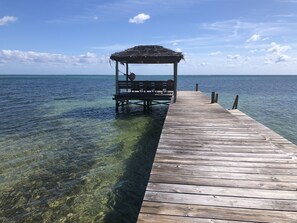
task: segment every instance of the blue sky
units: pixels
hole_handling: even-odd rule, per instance
[[[297,74],[297,0],[145,0],[53,0],[49,1],[31,0],[0,0],[0,74],[114,74],[114,64],[109,62],[110,54],[136,45],[145,44],[160,45],[184,53],[186,59],[179,64],[179,74]],[[166,65],[132,65],[130,70],[140,74],[171,74],[172,68]]]

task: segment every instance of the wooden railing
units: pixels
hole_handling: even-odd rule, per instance
[[[131,92],[170,92],[174,91],[174,81],[170,80],[168,81],[118,81],[118,86],[119,92],[122,90],[127,90]]]

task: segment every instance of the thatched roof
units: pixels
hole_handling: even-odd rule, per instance
[[[176,52],[172,50],[156,45],[139,45],[141,46],[136,46],[132,48],[127,49],[121,52],[117,52],[111,55],[110,59],[123,63],[144,63],[148,64],[169,63],[174,63],[179,62],[182,58],[183,60],[183,54],[180,52]]]

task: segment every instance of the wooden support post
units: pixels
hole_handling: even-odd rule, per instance
[[[174,63],[174,104],[176,102],[177,96],[177,74],[178,64],[176,63]]]
[[[238,105],[239,95],[236,95],[235,100],[233,104],[232,110],[233,109],[237,109]]]
[[[196,85],[196,91],[199,91],[198,84],[197,82]]]
[[[129,66],[127,62],[126,64],[126,82],[128,82],[129,68]],[[128,88],[125,90],[128,91]]]
[[[144,100],[144,106],[146,111],[149,110],[149,100]]]
[[[215,94],[215,98],[214,102],[217,103],[218,103],[218,93]]]
[[[215,92],[212,92],[211,95],[211,103],[215,103]]]
[[[115,94],[118,95],[119,93],[119,89],[118,82],[119,76],[118,61],[116,61],[115,74],[116,78],[115,76]],[[119,102],[116,98],[115,102],[116,104],[116,113],[118,113]]]
[[[128,81],[129,70],[129,66],[127,62],[126,64],[126,81]]]
[[[146,111],[146,100],[143,100],[143,103],[144,111]]]
[[[115,70],[116,68],[115,72],[116,74],[115,85],[116,95],[120,94],[119,93],[119,88],[118,84],[119,76],[119,63],[120,62],[116,61],[116,65]]]
[[[116,109],[115,107],[116,113],[118,113],[118,106],[119,108],[118,100],[114,100],[116,101]]]

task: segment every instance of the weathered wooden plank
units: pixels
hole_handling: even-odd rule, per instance
[[[198,149],[196,150],[203,149],[212,149],[210,148],[219,149],[227,149],[225,150],[232,149],[240,150],[249,149],[253,149],[257,151],[260,150],[264,150],[262,151],[268,150],[272,150],[284,153],[281,149],[271,145],[267,143],[258,145],[258,143],[254,144],[253,143],[249,144],[246,144],[242,143],[238,145],[234,144],[220,143],[213,143],[213,144],[209,142],[208,143],[204,142],[194,142],[194,143],[187,141],[187,144],[183,143],[179,140],[171,140],[161,139],[158,148],[165,148],[167,147],[179,149]]]
[[[236,197],[213,195],[188,194],[162,192],[146,191],[144,199],[146,201],[161,202],[181,204],[192,204],[213,206],[228,207],[232,207],[254,209],[267,210],[290,211],[297,211],[297,201],[293,200],[287,201],[289,200],[271,199],[250,198],[242,197]]]
[[[179,133],[179,137],[183,136],[183,139],[199,139],[203,138],[211,139],[216,138],[214,139],[221,138],[233,140],[242,140],[246,139],[251,140],[263,140],[267,139],[265,137],[258,134],[244,133],[238,133],[236,134],[232,133],[232,134],[227,132],[225,133],[217,133],[213,132],[205,133],[197,133],[190,131],[183,131],[182,133],[179,131],[169,131],[171,132],[165,131],[166,132],[162,132],[162,137],[165,138],[175,138],[177,133],[178,135]]]
[[[259,181],[256,188],[263,188],[263,182],[285,182],[281,188],[286,188],[285,185],[291,185],[293,182],[292,190],[297,190],[297,176],[285,175],[275,175],[273,174],[269,175],[245,173],[237,173],[213,172],[202,171],[200,172],[195,172],[189,175],[185,174],[179,176],[178,173],[174,173],[167,171],[163,172],[157,172],[157,174],[152,173],[150,177],[150,182],[162,182],[186,184],[193,184],[197,183],[197,185],[201,184],[207,179],[218,179],[223,180],[225,179],[234,180],[238,182],[237,184],[233,184],[233,186],[239,185],[243,185],[243,187],[252,186],[254,180],[255,182]],[[222,186],[227,185],[228,181],[221,185]],[[232,186],[233,181],[230,181]],[[217,182],[215,186],[219,185]],[[195,178],[203,178],[201,179],[197,179]],[[278,184],[279,186],[282,184]]]
[[[185,137],[180,138],[176,138],[176,135],[170,134],[172,135],[162,135],[161,138],[162,139],[169,141],[176,141],[183,140],[185,144],[199,141],[202,143],[211,143],[211,145],[214,141],[218,143],[234,144],[238,144],[241,145],[253,143],[256,145],[260,146],[269,143],[268,141],[263,141],[266,139],[262,139],[244,138],[240,138],[216,137],[196,137],[190,136],[186,134]]]
[[[296,164],[296,160],[294,159],[287,159],[281,158],[283,159],[269,158],[263,158],[261,157],[257,158],[241,157],[215,156],[198,156],[200,157],[195,157],[198,163],[199,160],[220,161],[236,161],[234,160],[241,162],[253,162],[272,163],[291,163]],[[182,156],[186,159],[187,158],[191,158],[194,156],[189,155],[186,155]],[[167,155],[165,154],[161,155],[161,154],[159,155],[164,157]],[[158,150],[157,152],[159,152]]]
[[[180,173],[178,171],[175,176],[172,172],[161,171],[162,175],[159,173],[154,171],[150,178],[150,182],[161,183],[185,184],[205,186],[231,187],[246,188],[256,189],[279,190],[288,190],[297,191],[297,183],[290,182],[290,183],[286,182],[270,181],[242,180],[234,179],[219,179],[208,177],[196,177],[194,173],[192,174],[185,175],[182,177],[180,177]],[[210,176],[212,172],[208,172]]]
[[[174,145],[162,145],[158,147],[158,151],[162,150],[163,149],[183,150],[192,151],[208,151],[229,153],[249,153],[268,154],[274,154],[279,153],[283,154],[284,153],[282,150],[278,149],[274,149],[270,147],[263,147],[257,148],[250,146],[200,146],[196,147],[195,145],[180,145],[182,146]]]
[[[179,150],[196,151],[206,151],[221,152],[230,153],[228,152],[243,153],[249,153],[274,154],[278,153],[281,154],[285,153],[282,150],[273,148],[266,146],[259,147],[257,148],[253,146],[237,145],[239,146],[233,145],[235,146],[225,145],[221,145],[223,146],[217,145],[203,145],[199,146],[191,145],[163,145],[165,144],[158,146],[158,150],[167,149]]]
[[[165,149],[161,149],[163,150],[158,150],[158,154],[169,154],[174,156],[175,155],[185,155],[198,156],[196,157],[203,156],[209,156],[228,157],[249,157],[254,158],[252,157],[259,158],[257,157],[266,158],[270,158],[287,159],[292,160],[292,157],[287,154],[282,153],[266,154],[260,154],[262,155],[251,153],[242,153],[244,152],[239,153],[235,152],[231,153],[231,152],[226,153],[223,151],[219,152],[215,151],[201,151],[185,150]]]
[[[147,191],[160,192],[176,193],[197,194],[203,195],[224,196],[240,197],[257,198],[279,199],[286,200],[297,200],[297,191],[270,190],[258,189],[241,188],[225,187],[203,186],[180,184],[156,183],[149,183],[147,187]]]
[[[236,160],[232,161],[222,161],[210,160],[212,161],[204,160],[197,160],[196,157],[184,157],[183,155],[175,156],[165,156],[159,155],[155,158],[154,162],[157,163],[179,164],[193,165],[202,166],[219,166],[226,167],[224,166],[233,167],[246,167],[265,168],[269,168],[288,169],[292,169],[296,170],[297,166],[297,164],[293,163],[276,163],[246,162],[240,162]]]
[[[217,138],[212,140],[205,138],[200,139],[199,141],[191,138],[185,139],[175,137],[170,138],[166,138],[161,135],[160,139],[160,143],[165,144],[169,144],[176,145],[174,144],[187,145],[194,145],[198,146],[207,145],[229,145],[242,146],[246,145],[258,147],[265,146],[270,146],[270,148],[279,148],[275,145],[272,145],[271,142],[266,141],[262,140],[255,141],[251,140],[241,140],[233,141],[226,139]]]
[[[218,172],[239,173],[244,173],[265,174],[270,174],[268,175],[274,174],[283,175],[281,174],[288,175],[292,175],[297,176],[297,171],[294,169],[287,169],[269,168],[253,167],[255,168],[245,167],[237,167],[219,166],[196,166],[184,164],[178,164],[158,163],[154,163],[153,166],[152,173],[156,172],[165,171],[171,171],[172,173],[176,172],[180,173],[185,172],[198,172],[203,171],[214,172]]]
[[[265,223],[297,223],[297,213],[295,212],[280,211],[262,210],[253,209],[233,208],[220,207],[210,206],[180,204],[153,202],[144,201],[141,209],[141,213],[152,214],[176,216],[181,216],[193,218],[220,219],[220,220],[233,221],[245,222],[246,221],[250,222]]]
[[[162,222],[179,223],[251,223],[249,222],[237,221],[221,220],[213,219],[199,218],[189,217],[175,216],[167,215],[147,214],[143,214],[141,212],[138,218],[138,222],[158,223]]]

